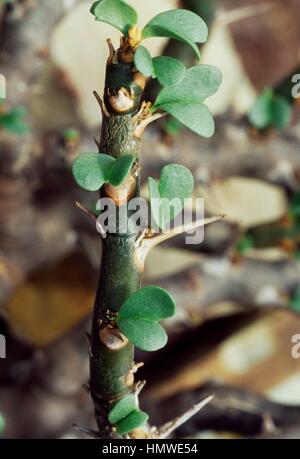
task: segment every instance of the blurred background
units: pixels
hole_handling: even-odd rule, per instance
[[[144,283],[163,286],[175,296],[178,314],[166,324],[170,338],[165,350],[153,354],[137,353],[136,360],[146,362],[137,376],[147,379],[141,403],[150,413],[151,424],[158,425],[181,413],[208,394],[215,393],[215,399],[175,434],[182,438],[224,438],[257,437],[300,438],[300,345],[300,247],[300,108],[297,90],[300,75],[300,0],[159,0],[127,0],[139,11],[141,26],[159,12],[178,7],[188,8],[202,16],[210,27],[209,41],[201,50],[201,62],[215,65],[223,71],[223,87],[207,102],[216,118],[216,133],[212,139],[201,139],[171,119],[161,121],[146,131],[142,150],[143,178],[158,177],[162,166],[171,162],[180,163],[192,169],[196,182],[195,197],[204,197],[207,216],[226,213],[226,219],[207,227],[202,245],[185,245],[185,237],[179,237],[153,250],[147,261]],[[105,24],[95,22],[89,11],[92,2],[85,0],[0,0],[0,73],[6,80],[6,98],[3,77],[0,111],[0,334],[6,338],[6,358],[0,358],[0,438],[81,438],[87,436],[73,428],[74,423],[88,429],[94,427],[93,408],[84,386],[88,380],[88,351],[83,332],[88,330],[101,254],[100,239],[92,222],[73,203],[78,200],[87,207],[92,206],[97,196],[80,190],[71,177],[71,163],[81,151],[97,151],[92,137],[99,136],[101,116],[91,91],[102,91],[107,54],[106,37],[118,45],[119,33]],[[167,54],[184,60],[187,66],[194,65],[192,52],[183,44],[154,39],[148,42],[152,55]],[[151,86],[148,97],[154,97],[157,89]]]

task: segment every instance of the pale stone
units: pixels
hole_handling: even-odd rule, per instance
[[[299,389],[300,385],[300,371],[295,374],[289,376],[278,384],[270,389],[267,393],[267,396],[271,398],[274,402],[287,404],[294,405],[300,405],[300,393]],[[292,354],[291,356],[286,356],[286,358],[292,358]]]
[[[214,215],[221,214],[225,214],[227,220],[240,225],[241,227],[248,228],[277,221],[285,215],[288,209],[287,197],[284,191],[281,187],[269,184],[261,180],[244,177],[233,176],[221,181],[217,182],[208,187],[201,186],[197,188],[196,196],[204,199],[205,210]]]
[[[186,270],[196,265],[203,258],[199,254],[191,252],[191,251],[173,248],[164,248],[159,246],[150,251],[150,252],[146,259],[145,272],[146,279],[159,279],[173,275]]]
[[[255,323],[255,324],[229,338],[223,346],[221,347],[219,355],[222,362],[227,370],[235,374],[245,374],[251,370],[256,365],[272,357],[275,350],[275,342],[274,342],[271,330],[266,323],[259,324]]]
[[[228,27],[217,20],[210,31],[208,43],[204,46],[201,63],[213,65],[217,67],[222,71],[223,77],[222,83],[216,94],[209,98],[205,102],[214,115],[220,114],[225,112],[228,108],[233,107],[237,112],[242,114],[247,113],[254,102],[256,97],[256,93],[243,67],[239,56],[236,50]]]

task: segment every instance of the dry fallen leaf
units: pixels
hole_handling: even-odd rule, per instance
[[[204,354],[200,351],[192,353],[186,360],[178,360],[182,363],[167,369],[169,374],[164,373],[148,393],[152,399],[160,399],[186,390],[193,389],[210,379],[221,380],[225,383],[231,384],[260,393],[272,392],[276,387],[288,385],[292,378],[296,378],[299,385],[299,362],[291,356],[291,337],[299,332],[300,320],[296,318],[287,311],[274,311],[268,314],[261,314],[222,341]],[[298,404],[300,399],[299,392],[294,391],[289,401],[291,403]],[[282,402],[280,397],[284,390],[272,394],[275,400]]]
[[[18,288],[7,305],[4,311],[14,332],[34,346],[43,347],[53,343],[77,325],[90,313],[93,305],[95,286],[93,273],[88,263],[84,257],[73,254],[60,262],[36,273],[24,284]]]

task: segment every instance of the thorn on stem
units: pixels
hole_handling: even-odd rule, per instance
[[[152,115],[147,117],[139,122],[135,129],[134,134],[136,138],[141,139],[142,136],[147,126],[151,123],[167,115],[165,114],[167,113],[155,113]]]
[[[269,413],[268,413],[263,416],[263,421],[262,419],[263,425],[263,432],[269,433],[270,434],[274,434],[278,430],[272,417]]]
[[[185,423],[196,414],[214,398],[214,395],[210,395],[203,400],[199,403],[195,405],[187,411],[180,416],[176,418],[165,424],[155,431],[153,438],[160,439],[166,439],[174,431],[178,428]]]
[[[84,205],[77,201],[75,201],[75,206],[79,208],[81,210],[87,215],[95,222],[97,221],[97,217],[88,209],[87,209]]]
[[[91,348],[91,335],[89,333],[85,332],[84,331],[84,335],[87,343],[88,349],[88,350],[90,357],[94,357],[93,356]]]
[[[137,362],[139,363],[134,363],[132,367],[132,370],[130,370],[134,373],[135,373],[139,370],[138,369],[144,366],[144,362]]]
[[[114,47],[111,39],[109,38],[106,40],[108,45],[109,51],[109,56],[108,60],[111,61],[113,58],[116,51]]]
[[[96,92],[94,89],[93,94],[97,101],[100,107],[102,114],[102,116],[107,118],[111,115],[108,112],[104,103],[97,91]]]
[[[97,229],[100,233],[103,239],[106,239],[106,233],[104,229],[98,219],[96,219],[96,227]]]
[[[134,177],[137,178],[142,168],[138,163],[135,163],[133,167],[132,172],[131,172]]]
[[[145,228],[142,233],[138,236],[134,244],[135,249],[136,248],[140,247],[142,241],[145,237],[147,230],[147,228]]]
[[[97,91],[95,91],[94,89],[93,94],[97,101],[101,109],[102,109],[103,102],[100,96]]]
[[[73,423],[73,428],[78,431],[87,435],[93,438],[101,438],[99,432],[96,431],[92,429],[87,428],[74,424]]]
[[[100,143],[94,136],[94,140],[97,146],[99,151],[100,151]]]
[[[135,386],[134,391],[134,392],[138,397],[139,395],[143,389],[146,384],[146,380],[141,380],[143,381],[138,381]]]
[[[91,393],[90,386],[88,384],[84,384],[82,387],[85,391],[86,393],[90,394]]]

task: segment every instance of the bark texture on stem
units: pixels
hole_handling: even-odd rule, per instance
[[[101,438],[108,438],[114,436],[112,429],[107,420],[107,415],[111,405],[122,396],[135,390],[134,379],[134,350],[133,346],[117,328],[115,320],[116,314],[124,301],[140,288],[142,272],[141,268],[137,266],[135,258],[135,243],[138,233],[126,230],[119,220],[115,233],[109,231],[103,242],[103,251],[100,274],[93,316],[90,355],[90,390],[95,406],[96,417]],[[132,171],[130,176],[121,187],[115,188],[110,185],[104,187],[101,197],[109,197],[114,200],[116,206],[126,205],[128,200],[139,195],[139,170],[138,166],[141,141],[135,133],[136,129],[145,118],[144,106],[141,101],[141,97],[145,84],[145,80],[136,70],[133,63],[134,50],[123,37],[120,49],[116,51],[109,41],[110,56],[107,63],[106,82],[103,102],[97,97],[100,104],[103,117],[101,136],[99,144],[99,152],[108,154],[116,158],[125,155],[133,155],[136,159],[136,164]],[[120,190],[128,194],[124,202],[120,202],[118,196]],[[125,218],[129,219],[129,212]]]

